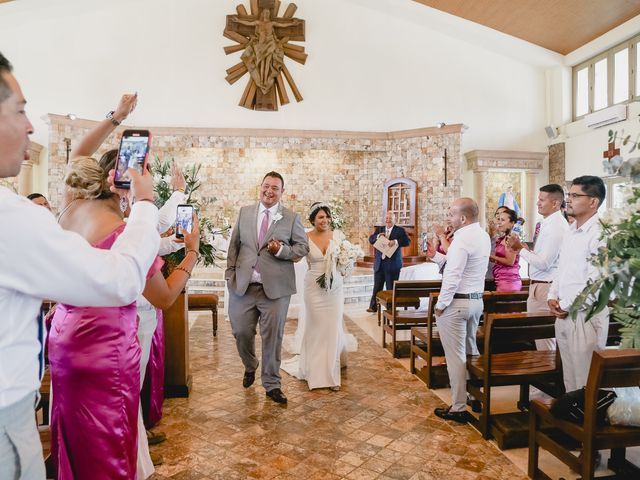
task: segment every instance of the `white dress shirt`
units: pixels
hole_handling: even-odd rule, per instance
[[[597,268],[592,265],[590,259],[591,255],[598,252],[599,247],[606,245],[605,239],[600,241],[601,229],[597,212],[578,229],[575,222],[569,226],[569,230],[562,243],[557,273],[551,285],[547,298],[559,300],[560,309],[568,311],[576,297],[584,288],[589,279],[595,279],[598,275]]]
[[[258,240],[262,223],[265,213],[267,209],[262,203],[259,203],[259,210],[257,218],[256,241]],[[268,229],[270,228],[274,221],[279,208],[279,202],[273,206],[269,208],[269,220]],[[260,274],[254,269],[252,273],[251,279],[251,283],[262,283],[262,279]],[[282,245],[275,256],[279,256],[282,251]],[[269,239],[265,237],[265,241],[269,242]]]
[[[435,308],[441,310],[447,308],[453,299],[454,293],[480,293],[484,291],[485,278],[491,249],[491,242],[487,233],[481,227],[477,222],[465,226],[456,231],[447,252],[446,256],[438,252],[433,260],[441,266],[446,262],[439,298]]]
[[[39,358],[41,346],[38,336],[40,308],[43,298],[78,306],[117,306],[131,304],[144,287],[147,273],[157,253],[159,244],[157,208],[149,202],[138,202],[133,206],[127,226],[110,250],[93,249],[85,239],[76,233],[63,230],[49,211],[0,186],[0,216],[8,230],[0,239],[0,310],[2,317],[0,324],[0,409],[19,401],[39,388]]]
[[[557,211],[542,220],[540,226],[540,230],[532,252],[524,248],[520,252],[520,256],[529,263],[529,276],[531,280],[550,282],[554,279],[558,266],[560,250],[564,237],[569,230],[569,225],[563,216],[561,211]]]

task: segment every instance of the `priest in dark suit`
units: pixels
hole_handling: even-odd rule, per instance
[[[392,290],[394,281],[398,280],[400,271],[402,267],[402,247],[410,246],[410,240],[404,228],[395,225],[395,215],[391,212],[387,212],[385,219],[385,226],[377,227],[375,232],[369,237],[369,241],[373,246],[379,237],[383,236],[390,240],[390,247],[397,243],[398,247],[391,257],[387,257],[375,248],[374,273],[374,287],[370,305],[367,312],[376,312],[376,295],[386,285],[387,290]]]

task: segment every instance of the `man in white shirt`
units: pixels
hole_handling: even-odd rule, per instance
[[[46,476],[34,411],[42,366],[42,326],[38,318],[43,298],[78,306],[119,306],[131,303],[144,288],[147,272],[155,257],[159,243],[157,231],[158,212],[153,202],[153,186],[151,177],[132,172],[131,192],[138,200],[133,208],[129,223],[111,250],[94,249],[78,234],[62,230],[49,211],[0,186],[0,217],[12,229],[0,239],[0,306],[3,316],[0,326],[0,479],[42,480]],[[0,179],[18,175],[22,162],[29,159],[30,135],[33,129],[24,111],[26,102],[8,60],[0,53]]]
[[[557,274],[551,285],[548,297],[548,304],[552,314],[558,317],[555,324],[556,338],[562,361],[563,374],[566,391],[571,391],[579,389],[586,385],[587,378],[593,351],[605,349],[609,323],[609,313],[607,308],[587,321],[585,308],[578,312],[575,320],[568,316],[571,305],[584,288],[588,280],[596,278],[598,274],[590,259],[606,243],[601,237],[598,209],[604,200],[606,191],[602,179],[595,176],[583,176],[574,179],[567,197],[567,214],[575,218],[575,222],[571,224],[562,244]]]
[[[435,310],[437,325],[445,354],[452,396],[452,406],[445,408],[436,408],[435,413],[438,417],[462,423],[468,422],[468,414],[466,410],[466,380],[467,376],[466,363],[466,355],[478,355],[476,340],[476,332],[483,309],[482,295],[491,247],[489,236],[478,224],[478,207],[475,201],[469,198],[458,198],[450,208],[447,222],[455,233],[446,256],[436,252],[430,244],[426,254],[441,266],[446,261],[447,265],[443,275],[442,285]]]
[[[527,303],[527,312],[533,314],[550,314],[547,298],[550,286],[556,274],[562,241],[569,229],[569,225],[562,214],[561,207],[564,201],[564,190],[559,184],[549,184],[540,188],[537,205],[538,212],[544,219],[536,225],[532,251],[514,233],[509,237],[508,242],[509,247],[519,253],[521,257],[527,261],[529,265],[530,288]],[[556,346],[555,338],[536,340],[537,350],[555,350]]]

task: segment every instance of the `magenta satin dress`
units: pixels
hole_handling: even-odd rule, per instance
[[[141,351],[137,336],[136,302],[122,307],[81,307],[59,304],[54,315],[48,339],[48,350],[53,388],[53,398],[51,418],[52,457],[58,480],[85,479],[98,480],[135,479],[137,454],[137,420],[140,389],[140,361]],[[109,249],[123,229],[123,225],[94,247]],[[162,261],[159,257],[149,271],[147,279],[160,269]]]
[[[145,427],[149,429],[153,428],[162,418],[164,394],[164,369],[165,351],[163,313],[162,309],[156,309],[158,323],[152,341],[149,361],[147,366],[144,383],[142,391],[142,402],[143,416]]]
[[[522,281],[520,275],[519,256],[517,253],[515,259],[513,266],[502,265],[502,264],[496,262],[493,266],[493,274],[496,284],[496,292],[516,292],[522,290]],[[495,252],[495,256],[505,258],[506,249],[505,245],[500,240],[496,242]]]

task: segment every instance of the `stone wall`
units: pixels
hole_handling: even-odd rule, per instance
[[[565,159],[565,142],[555,144],[548,146],[549,154],[549,183],[555,183],[564,186],[566,182]]]
[[[381,222],[382,188],[385,180],[405,176],[418,182],[418,234],[435,222],[441,222],[452,199],[460,195],[462,184],[462,167],[460,150],[461,124],[437,129],[433,128],[391,133],[297,131],[165,128],[151,128],[153,135],[152,156],[173,157],[179,165],[201,163],[201,196],[217,198],[204,211],[219,226],[227,219],[233,224],[240,206],[256,201],[260,182],[265,173],[271,170],[279,171],[285,179],[284,203],[302,216],[305,226],[308,207],[315,201],[330,201],[337,197],[343,200],[347,227],[345,234],[365,247],[370,225]],[[96,123],[84,120],[72,120],[50,114],[49,157],[49,194],[54,204],[61,205],[65,159],[64,137],[70,138],[73,146]],[[123,128],[119,128],[105,143],[96,156],[111,148],[115,148]],[[444,151],[446,147],[448,160],[448,185],[444,187]]]

